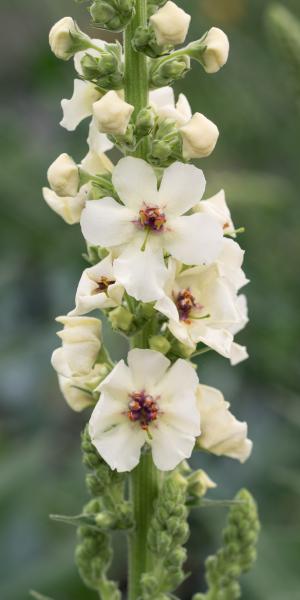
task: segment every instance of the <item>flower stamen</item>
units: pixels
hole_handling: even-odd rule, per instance
[[[128,418],[133,422],[139,422],[140,426],[143,430],[147,432],[148,437],[151,439],[151,435],[150,435],[148,430],[150,423],[156,420],[158,415],[159,409],[157,403],[153,397],[143,390],[140,392],[134,392],[128,396],[130,400],[128,406],[129,409],[127,413]]]
[[[178,310],[180,320],[189,323],[191,318],[198,318],[196,317],[191,317],[191,311],[194,309],[201,310],[205,307],[196,302],[195,298],[191,292],[192,291],[188,288],[180,291],[177,296],[175,300],[176,306]]]
[[[147,229],[151,231],[157,232],[161,232],[164,230],[164,226],[166,222],[166,218],[165,215],[159,207],[147,206],[139,211],[139,218],[137,224],[143,229]]]
[[[115,283],[115,280],[109,279],[108,277],[102,276],[101,277],[98,282],[96,282],[98,286],[94,291],[94,294],[103,293],[101,292],[106,292],[109,286]]]

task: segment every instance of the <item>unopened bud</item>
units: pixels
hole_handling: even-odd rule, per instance
[[[182,44],[185,40],[188,30],[191,18],[184,10],[180,8],[173,2],[169,0],[166,4],[150,17],[150,22],[154,29],[158,45],[172,44],[173,45]]]
[[[188,486],[188,493],[195,497],[200,498],[206,495],[208,489],[216,488],[216,485],[210,478],[206,473],[206,472],[200,469],[194,472],[189,476],[187,480]]]
[[[155,115],[153,109],[149,107],[144,108],[138,113],[136,121],[136,131],[137,135],[142,137],[148,135],[154,127],[155,121]]]
[[[125,307],[120,306],[110,311],[108,318],[114,330],[115,329],[119,329],[125,332],[129,331],[131,327],[133,319],[133,315]]]
[[[52,52],[59,58],[63,60],[68,60],[77,52],[89,48],[91,43],[90,38],[81,31],[75,22],[72,17],[63,17],[61,20],[54,24],[49,33],[49,42]]]
[[[123,86],[123,74],[119,67],[119,64],[116,56],[113,53],[102,51],[98,58],[87,53],[83,57],[81,61],[81,67],[84,78],[104,89],[121,89]]]
[[[166,86],[170,85],[177,80],[184,77],[190,69],[190,60],[189,56],[185,55],[177,56],[172,57],[172,53],[166,62],[164,59],[154,61],[152,67],[150,70],[150,85],[154,88]]]
[[[51,189],[59,196],[65,197],[68,196],[76,196],[79,188],[79,171],[78,167],[72,158],[67,153],[63,153],[51,164],[47,172],[47,176]]]
[[[118,0],[118,2],[113,4],[108,1],[102,0],[94,0],[94,1],[90,8],[90,13],[94,22],[104,28],[113,31],[120,31],[124,29],[131,19],[134,13],[134,0]]]
[[[164,355],[168,353],[171,347],[170,343],[165,337],[160,335],[155,335],[157,336],[152,336],[149,341],[149,347],[153,350],[160,352]]]
[[[112,90],[107,93],[99,100],[93,104],[93,113],[96,118],[100,132],[115,135],[124,135],[128,126],[131,115],[135,107],[122,100],[116,92]]]
[[[187,160],[194,158],[203,158],[209,156],[213,151],[216,145],[219,135],[219,131],[216,125],[202,114],[200,113],[195,113],[192,118],[187,124],[180,128],[180,133],[182,137],[183,145],[183,157]]]
[[[185,49],[186,53],[192,58],[201,63],[207,73],[214,73],[220,70],[227,62],[229,53],[229,41],[227,36],[221,29],[213,27],[200,39],[189,44]]]

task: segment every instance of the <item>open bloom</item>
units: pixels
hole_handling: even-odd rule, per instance
[[[130,295],[145,302],[156,300],[164,295],[163,287],[166,281],[168,274],[164,259],[164,251],[188,265],[211,263],[218,255],[222,247],[223,231],[219,223],[211,215],[201,214],[185,215],[202,197],[205,186],[205,179],[202,171],[193,166],[176,162],[165,170],[159,190],[157,190],[157,180],[154,170],[143,160],[130,157],[122,158],[112,172],[112,182],[124,206],[110,198],[87,202],[81,218],[81,224],[84,237],[91,244],[115,249],[118,255],[114,262],[114,271],[118,280]]]
[[[235,364],[245,358],[244,349],[238,352],[239,346],[233,342],[234,334],[244,327],[246,322],[245,315],[245,303],[239,301],[235,291],[225,277],[222,277],[217,262],[207,267],[195,267],[182,270],[176,261],[169,259],[169,279],[165,289],[166,293],[165,297],[158,300],[154,307],[169,318],[168,328],[179,341],[192,349],[196,349],[197,343],[202,342],[230,360]]]
[[[182,143],[183,157],[187,160],[194,158],[204,158],[209,156],[213,151],[216,145],[219,135],[219,131],[216,125],[210,120],[202,114],[197,112],[192,117],[189,122],[184,125],[180,128],[180,132],[182,139]]]
[[[132,470],[139,462],[141,450],[145,443],[150,444],[154,462],[158,469],[165,471],[172,470],[182,461],[191,455],[195,442],[195,437],[200,434],[200,419],[195,396],[199,378],[191,364],[180,359],[170,368],[170,361],[160,353],[150,350],[133,349],[128,355],[128,367],[122,359],[99,386],[100,398],[92,414],[89,425],[91,439],[99,453],[112,469],[116,469],[121,472]]]
[[[203,66],[207,73],[214,73],[218,71],[227,62],[229,53],[229,41],[227,36],[220,28],[212,27],[207,34],[205,38],[204,43],[206,47],[205,51],[202,56]]]
[[[67,403],[74,411],[79,412],[90,406],[94,405],[98,399],[99,395],[95,390],[103,379],[107,376],[109,370],[107,365],[103,364],[96,364],[95,366],[88,375],[68,378],[58,374],[58,377],[59,386],[62,394]]]
[[[98,309],[113,308],[121,304],[124,291],[124,289],[117,281],[114,273],[111,255],[109,255],[97,264],[83,271],[77,290],[75,299],[76,307],[69,314],[70,316],[85,314],[93,310]]]
[[[197,441],[197,446],[219,456],[224,455],[238,460],[243,463],[250,456],[252,449],[252,443],[247,437],[247,424],[236,419],[229,410],[230,404],[224,400],[222,393],[218,389],[203,385],[199,385],[197,389],[197,400],[201,421],[201,434]]]
[[[191,19],[191,16],[173,2],[169,0],[167,3],[150,17],[150,22],[153,27],[158,45],[164,45],[171,44],[173,45],[182,44],[185,40],[189,27]]]
[[[94,366],[101,347],[101,342],[102,324],[100,320],[89,317],[80,317],[62,316],[55,319],[60,323],[64,325],[64,329],[56,334],[62,339],[62,346],[53,351],[51,362],[54,369],[61,375],[68,378],[86,375],[90,373]]]

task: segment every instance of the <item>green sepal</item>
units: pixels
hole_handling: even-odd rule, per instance
[[[96,26],[113,31],[123,31],[135,14],[135,0],[94,0],[89,10],[93,21]]]

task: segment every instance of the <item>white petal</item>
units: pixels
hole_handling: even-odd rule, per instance
[[[159,470],[164,471],[171,471],[181,462],[191,456],[195,443],[195,438],[194,436],[184,432],[175,430],[162,421],[160,421],[157,428],[151,428],[152,441],[151,445],[152,449],[152,454],[154,463]]]
[[[137,212],[146,204],[151,206],[156,205],[158,201],[157,186],[157,181],[155,173],[152,167],[142,159],[131,157],[125,157],[119,161],[113,171],[112,182],[119,196],[127,207]]]
[[[82,169],[92,175],[97,175],[106,173],[112,171],[113,165],[109,158],[103,153],[101,154],[96,154],[95,152],[89,151],[82,161],[81,160],[81,165]]]
[[[99,200],[88,201],[85,208],[82,213],[81,220],[81,226],[83,235],[90,244],[100,245],[106,247],[111,247],[119,245],[129,241],[137,229],[133,223],[134,215],[129,209],[120,205],[112,198],[107,197]]]
[[[161,397],[159,406],[165,411],[166,410],[170,411],[170,407],[174,401],[175,398],[179,397],[183,397],[187,394],[195,394],[196,389],[199,382],[197,374],[192,364],[182,359],[178,359],[167,372],[158,385],[156,391]]]
[[[178,217],[169,222],[171,231],[164,234],[164,248],[169,251],[172,256],[188,265],[195,265],[208,264],[214,261],[218,256],[222,246],[223,233],[221,225],[211,217],[203,214],[195,214],[188,216]]]
[[[145,390],[149,393],[151,393],[153,387],[161,380],[170,364],[170,361],[162,354],[156,351],[145,349],[133,349],[128,354],[128,364],[130,368],[135,387],[135,391],[140,391]]]
[[[164,295],[163,289],[167,278],[168,273],[164,261],[163,254],[161,249],[154,249],[149,241],[144,252],[140,250],[142,243],[142,237],[139,244],[130,244],[120,255],[114,262],[114,271],[118,281],[123,285],[128,294],[141,301],[146,302],[150,302],[158,299]]]
[[[124,419],[122,422],[112,423],[111,428],[108,428],[107,431],[103,431],[94,420],[92,415],[90,423],[89,430],[92,442],[103,459],[108,463],[111,468],[121,472],[131,471],[139,462],[141,449],[145,442],[145,432],[139,427]],[[101,419],[101,412],[98,418]]]
[[[108,138],[105,134],[99,132],[96,121],[95,117],[93,117],[90,124],[89,129],[89,134],[87,140],[90,150],[97,154],[101,154],[108,151],[113,148],[113,144]]]
[[[176,104],[176,108],[178,112],[182,115],[182,119],[185,123],[186,122],[191,119],[192,115],[192,111],[189,103],[185,95],[181,93]]]
[[[79,223],[82,211],[84,207],[87,198],[88,192],[88,186],[84,185],[80,190],[77,196],[73,197],[61,197],[57,195],[54,191],[49,188],[43,188],[43,195],[44,199],[50,208],[60,216],[61,216],[66,223],[71,225]]]
[[[155,309],[157,310],[172,320],[177,321],[179,320],[179,316],[178,311],[176,305],[171,298],[170,298],[166,295],[165,295],[155,303]]]
[[[154,104],[155,108],[163,108],[167,105],[175,107],[175,100],[173,88],[170,86],[165,86],[156,90],[150,91],[149,98],[151,104]]]
[[[63,118],[59,125],[70,131],[75,130],[79,123],[84,119],[92,114],[92,106],[101,96],[100,92],[96,90],[92,83],[76,79],[74,81],[74,91],[72,97],[69,99],[63,99],[61,102],[63,113]]]
[[[117,364],[101,384],[97,390],[104,392],[106,397],[109,395],[112,403],[121,403],[123,407],[123,410],[126,410],[128,402],[128,395],[132,392],[134,388],[134,384],[132,378],[130,370],[123,360],[120,360]]]
[[[233,342],[231,346],[230,355],[230,362],[232,366],[234,366],[247,359],[248,359],[249,355],[248,356],[247,348],[238,344],[234,342]]]
[[[201,200],[204,192],[206,183],[204,175],[202,171],[193,165],[175,162],[165,170],[163,176],[159,191],[160,205],[166,206],[166,214],[170,216],[178,216],[185,213]]]

